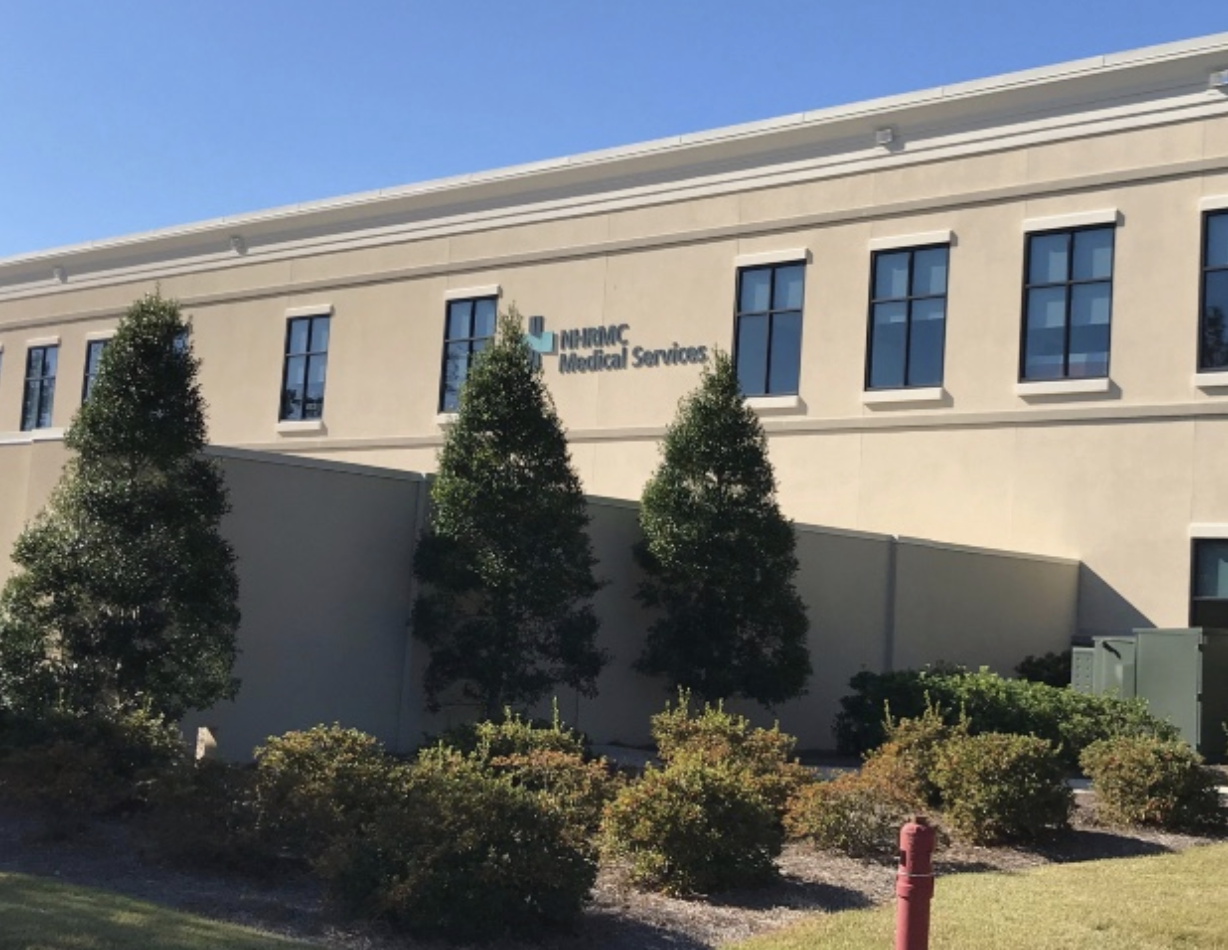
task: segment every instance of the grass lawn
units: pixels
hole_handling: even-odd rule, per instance
[[[1182,948],[1186,950],[1228,950],[1228,845],[1213,845],[1160,856],[1047,866],[1019,874],[962,874],[938,878],[932,912],[930,950],[1070,950]],[[786,929],[734,945],[739,950],[880,950],[893,946],[894,905],[878,908],[821,915]]]
[[[310,945],[165,909],[108,892],[54,883],[40,878],[14,874],[0,874],[0,950],[147,950],[306,950]]]

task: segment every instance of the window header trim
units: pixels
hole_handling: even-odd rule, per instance
[[[868,250],[877,251],[910,248],[954,243],[955,236],[953,231],[949,229],[892,236],[887,236],[871,238],[868,243]]]
[[[501,297],[501,284],[496,284],[470,287],[454,288],[445,291],[444,297],[445,301],[460,299],[495,297]]]
[[[808,247],[742,254],[735,256],[734,261],[735,266],[739,269],[760,266],[779,264],[799,263],[808,264],[812,262],[812,256]]]
[[[1022,227],[1025,233],[1102,225],[1121,226],[1125,221],[1120,211],[1113,208],[1044,217],[1025,219]]]

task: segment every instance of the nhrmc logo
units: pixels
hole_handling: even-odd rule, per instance
[[[529,317],[527,338],[530,347],[538,357],[559,354],[559,373],[582,373],[688,364],[701,364],[707,362],[707,346],[683,346],[674,341],[669,348],[654,349],[631,345],[629,338],[630,326],[626,324],[578,328],[546,332],[544,316]]]

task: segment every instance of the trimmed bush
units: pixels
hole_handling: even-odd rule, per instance
[[[1080,761],[1085,772],[1091,778],[1096,797],[1096,816],[1107,823],[1129,825],[1151,825],[1178,830],[1203,830],[1223,827],[1226,814],[1219,804],[1217,774],[1204,766],[1202,758],[1185,742],[1139,737],[1123,737],[1094,743],[1083,752]]]
[[[178,864],[235,871],[262,877],[273,870],[277,861],[258,831],[254,788],[256,775],[253,769],[208,759],[192,763],[186,763],[160,777],[151,791],[149,812],[141,823],[140,832],[160,857]]]
[[[618,781],[611,774],[604,760],[586,762],[577,755],[553,750],[540,750],[495,757],[486,764],[494,774],[504,776],[515,786],[523,788],[537,796],[545,806],[554,809],[575,832],[578,841],[589,847],[599,830],[604,808],[614,797],[619,787]]]
[[[187,753],[178,728],[156,715],[139,711],[113,713],[108,715],[60,716],[22,723],[6,731],[10,751],[0,762],[0,795],[53,813],[79,815],[98,814],[146,804],[154,780],[183,761]]]
[[[422,934],[439,934],[458,939],[486,939],[507,933],[522,934],[573,921],[586,901],[596,877],[595,857],[577,842],[562,815],[537,794],[486,767],[477,757],[439,746],[423,752],[415,765],[396,774],[396,793],[359,834],[340,838],[316,865],[335,899],[352,912],[382,919]]]
[[[260,833],[270,848],[287,856],[312,860],[324,852],[336,838],[347,836],[391,801],[400,764],[386,754],[378,740],[361,732],[334,724],[272,737],[255,750],[256,774],[254,793]]]
[[[1004,678],[985,669],[973,672],[957,667],[938,667],[878,674],[862,671],[849,680],[853,693],[841,699],[841,710],[835,724],[839,746],[843,751],[864,753],[886,742],[885,714],[911,718],[921,717],[928,703],[938,707],[947,723],[955,726],[961,716],[966,716],[970,733],[995,732],[1037,736],[1058,746],[1066,768],[1076,770],[1080,752],[1094,741],[1121,735],[1142,735],[1165,739],[1177,738],[1175,727],[1149,714],[1143,700],[1081,694],[1069,688]]]
[[[917,812],[918,801],[908,787],[908,774],[901,775],[902,762],[898,759],[880,759],[858,773],[844,774],[828,782],[818,782],[804,787],[790,800],[784,824],[786,834],[790,839],[806,840],[823,850],[835,851],[857,858],[893,859],[897,853],[900,827]]]
[[[728,764],[733,769],[742,771],[780,818],[784,815],[788,800],[802,787],[815,781],[811,772],[790,758],[796,745],[795,737],[781,731],[777,725],[770,729],[754,728],[746,717],[725,711],[722,703],[704,705],[702,710],[692,710],[690,691],[680,689],[677,704],[667,704],[665,710],[651,718],[651,733],[657,745],[659,758],[667,765],[689,756],[696,756],[708,762]]]
[[[624,788],[606,809],[603,830],[608,852],[630,860],[632,879],[640,885],[678,895],[699,894],[764,883],[775,875],[774,858],[781,852],[782,834],[775,811],[758,786],[746,780],[747,771],[727,761],[707,761],[696,755],[684,755],[671,760],[664,769],[649,768],[640,780]]]
[[[925,805],[936,806],[940,805],[940,794],[934,777],[940,751],[946,743],[966,737],[969,732],[968,721],[962,717],[953,725],[948,724],[937,706],[928,703],[921,717],[894,719],[888,715],[885,725],[887,741],[865,757],[862,773],[876,774],[876,779],[881,786],[890,781],[905,800],[920,808]]]
[[[586,758],[589,752],[587,738],[561,723],[556,704],[551,720],[529,720],[507,708],[502,720],[489,720],[465,724],[450,730],[439,737],[439,742],[464,754],[476,753],[485,761],[498,757],[528,754],[539,751],[558,752]]]
[[[1036,839],[1048,831],[1066,828],[1073,805],[1073,795],[1065,782],[1062,759],[1048,741],[1035,737],[995,733],[985,733],[952,740],[940,746],[934,778],[942,799],[947,823],[957,835],[979,845]]]

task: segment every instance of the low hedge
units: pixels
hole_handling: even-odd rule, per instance
[[[934,779],[941,798],[946,823],[957,836],[979,845],[1037,839],[1047,832],[1066,829],[1073,806],[1073,795],[1066,783],[1062,759],[1048,741],[1036,737],[997,733],[985,733],[950,740],[939,746]]]
[[[1095,791],[1097,817],[1109,824],[1152,825],[1170,829],[1195,831],[1223,828],[1226,813],[1219,803],[1217,774],[1205,767],[1202,758],[1185,742],[1139,737],[1120,737],[1094,743],[1082,752],[1081,763]]]
[[[960,667],[936,667],[885,673],[859,672],[849,681],[852,692],[841,700],[842,711],[836,716],[835,729],[840,750],[849,753],[864,753],[886,742],[885,716],[920,718],[929,704],[939,708],[948,724],[955,725],[964,715],[971,733],[1005,733],[1036,736],[1055,744],[1067,769],[1076,770],[1080,753],[1095,741],[1122,735],[1149,736],[1161,739],[1177,739],[1176,727],[1149,714],[1144,700],[1088,695],[1066,688],[1002,677],[985,669],[974,672]]]

